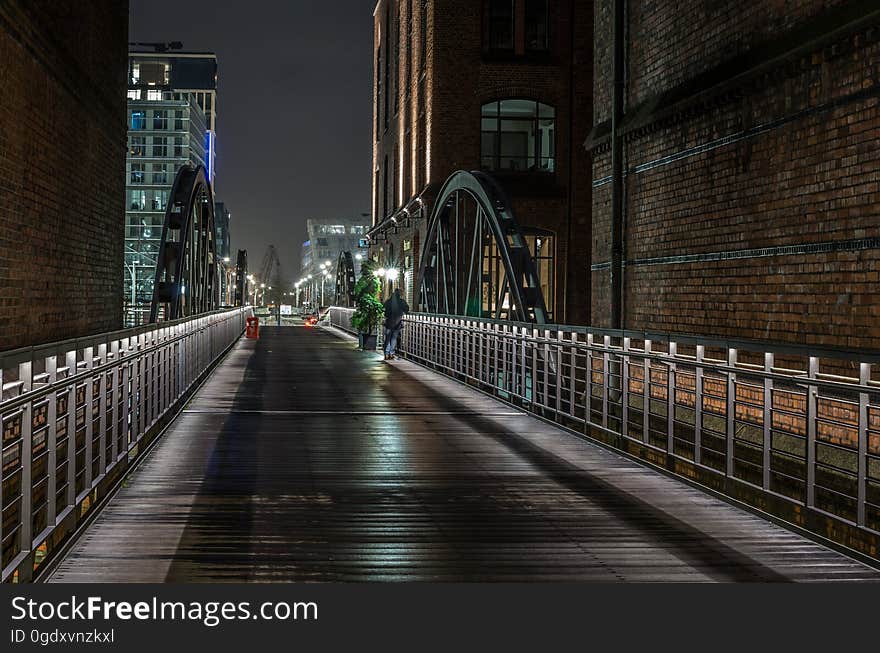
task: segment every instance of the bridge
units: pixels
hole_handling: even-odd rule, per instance
[[[832,351],[808,357],[806,371],[795,368],[798,350],[755,352],[715,342],[676,342],[653,336],[418,313],[409,317],[399,360],[359,350],[345,328],[351,309],[333,308],[320,327],[263,327],[257,340],[242,337],[248,306],[3,355],[3,580],[92,581],[525,580],[667,581],[880,581],[868,544],[876,541],[877,408],[869,361],[859,362],[860,379],[823,373]]]

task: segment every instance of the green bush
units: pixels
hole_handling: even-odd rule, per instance
[[[352,327],[361,333],[370,334],[375,333],[378,326],[384,319],[384,307],[378,298],[380,287],[379,279],[375,274],[375,263],[371,261],[365,261],[361,267],[360,276],[355,285],[354,294],[356,309],[351,318]]]

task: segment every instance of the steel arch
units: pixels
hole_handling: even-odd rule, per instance
[[[424,312],[504,319],[542,324],[547,323],[547,310],[534,262],[523,234],[514,216],[509,199],[504,191],[490,175],[477,171],[457,171],[448,178],[441,189],[430,217],[420,259],[419,278],[419,310]],[[500,260],[503,271],[496,289],[490,279],[487,286],[484,266],[489,251]],[[467,215],[466,199],[470,199],[474,209],[473,217]],[[484,302],[492,310],[484,311]],[[490,250],[493,242],[497,250]]]
[[[348,307],[354,306],[354,288],[356,280],[352,255],[350,251],[341,251],[337,260],[336,273],[336,283],[335,302],[337,306]]]
[[[204,166],[194,167],[187,164],[177,172],[167,207],[158,256],[150,321],[169,320],[196,315],[216,309],[219,305],[219,289],[215,234],[214,205],[211,189]]]

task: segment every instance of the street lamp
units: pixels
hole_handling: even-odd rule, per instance
[[[330,278],[331,275],[327,272],[325,271],[321,279],[321,304],[323,307],[324,303],[324,284],[325,280]]]

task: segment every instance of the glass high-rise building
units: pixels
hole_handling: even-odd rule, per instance
[[[129,57],[128,123],[128,152],[126,170],[125,292],[124,299],[126,326],[144,324],[149,314],[159,247],[165,212],[176,173],[183,165],[205,166],[213,187],[214,177],[214,151],[216,116],[216,55],[207,53],[130,52]]]

